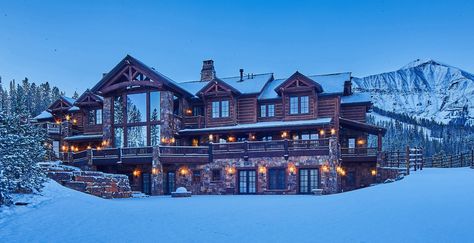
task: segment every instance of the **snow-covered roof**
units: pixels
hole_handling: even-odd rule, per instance
[[[65,137],[64,140],[69,141],[76,141],[93,140],[100,140],[104,137],[103,136],[102,134],[83,134],[81,135],[77,135]]]
[[[61,98],[68,102],[69,103],[71,104],[69,105],[73,105],[76,101],[77,100],[69,97],[63,96],[61,96]]]
[[[370,93],[353,93],[352,95],[346,96],[342,96],[341,99],[341,104],[347,104],[364,103],[370,103],[371,101],[371,97]]]
[[[53,116],[50,112],[46,111],[41,112],[40,114],[33,118],[34,119],[36,120],[41,119],[49,119],[53,118]]]
[[[240,76],[221,78],[217,78],[237,90],[242,94],[257,94],[261,92],[267,82],[273,77],[273,73],[266,73],[262,74],[258,74],[244,75],[242,80],[240,80]],[[206,85],[207,85],[209,81],[190,81],[186,82],[182,82],[177,84],[187,91],[195,95]]]
[[[344,87],[344,82],[351,80],[351,72],[346,72],[344,73],[339,73],[323,75],[311,75],[307,77],[318,83],[322,86],[323,92],[322,94],[330,94],[343,93]],[[265,99],[274,99],[279,97],[275,90],[278,86],[282,84],[286,79],[286,78],[282,79],[276,79],[268,83],[259,97],[260,100]]]
[[[298,121],[278,121],[262,122],[246,124],[240,124],[232,126],[213,127],[209,128],[191,129],[184,129],[179,131],[179,133],[205,132],[214,132],[232,130],[232,131],[239,130],[255,129],[272,128],[285,128],[297,126],[303,126],[322,125],[329,124],[333,118],[321,118],[317,119]]]
[[[80,109],[80,108],[76,106],[72,106],[68,111],[79,111]]]

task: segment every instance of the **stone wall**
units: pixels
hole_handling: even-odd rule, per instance
[[[113,142],[112,135],[112,130],[113,118],[111,112],[112,112],[113,98],[114,97],[105,97],[103,101],[103,107],[102,111],[103,119],[103,140],[110,141],[109,145],[112,145],[112,140]]]
[[[69,188],[96,196],[109,199],[114,198],[127,198],[131,197],[132,193],[130,186],[128,177],[124,175],[110,174],[94,171],[83,171],[74,167],[62,165],[58,163],[41,163],[40,165],[46,173],[48,177]]]

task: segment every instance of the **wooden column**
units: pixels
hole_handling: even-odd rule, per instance
[[[378,138],[377,143],[378,149],[377,147],[378,152],[381,152],[382,150],[382,134],[380,133],[378,133]]]

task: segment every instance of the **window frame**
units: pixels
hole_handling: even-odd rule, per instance
[[[223,99],[221,100],[217,100],[211,101],[211,118],[214,119],[225,118],[223,119],[231,117],[230,116],[230,101],[227,99]]]
[[[267,117],[274,117],[275,115],[275,106],[274,104],[270,104],[268,105],[267,106]],[[271,106],[271,110],[270,108]]]
[[[267,117],[267,105],[260,105],[260,117],[264,118]]]
[[[267,173],[268,181],[268,185],[267,183],[268,190],[286,190],[287,188],[287,180],[286,169],[282,167],[277,167],[273,168],[269,168]],[[271,177],[276,176],[275,180]]]

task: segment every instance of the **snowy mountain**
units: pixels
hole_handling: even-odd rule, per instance
[[[417,59],[398,70],[390,72],[373,75],[362,78],[353,78],[353,83],[355,92],[369,92],[372,96],[374,104],[377,107],[384,110],[426,119],[432,120],[446,124],[467,124],[474,125],[474,74],[469,73],[458,68],[433,60],[423,60]]]

